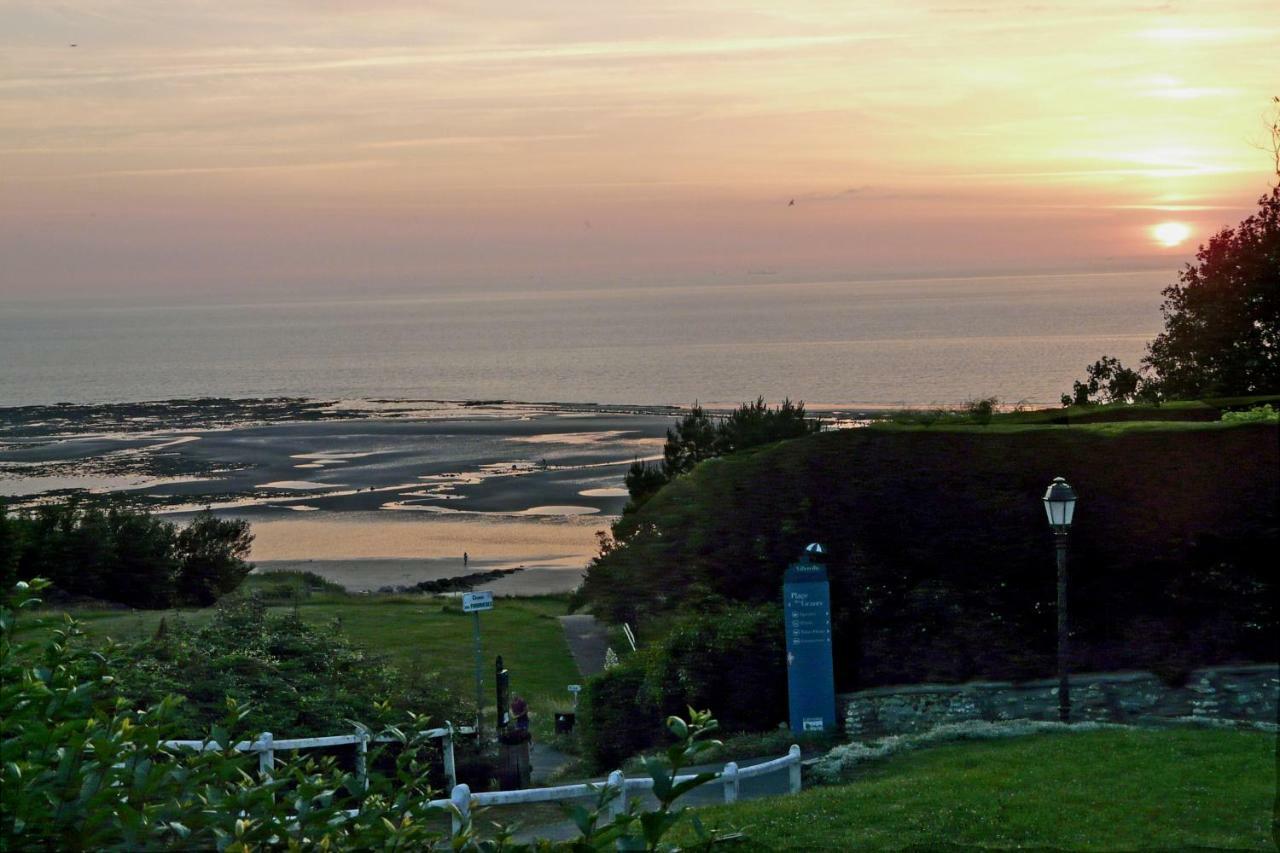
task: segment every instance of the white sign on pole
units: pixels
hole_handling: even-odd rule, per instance
[[[493,608],[493,594],[489,591],[482,591],[480,592],[464,593],[462,600],[464,613],[469,613],[492,610]]]

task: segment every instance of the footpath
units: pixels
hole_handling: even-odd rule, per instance
[[[573,658],[583,678],[603,671],[605,654],[611,640],[606,627],[590,615],[575,614],[559,617]],[[579,833],[575,825],[566,818],[548,820],[548,808],[544,806],[531,810],[527,824],[521,826],[514,836],[517,841],[526,842],[541,839],[562,841],[576,838]],[[789,775],[786,768],[758,778],[741,780],[738,797],[743,800],[769,796],[784,795],[789,792]],[[542,784],[557,770],[572,760],[570,756],[536,740],[531,745],[532,778],[535,785]],[[720,782],[711,782],[681,798],[680,804],[694,806],[724,803],[724,788]],[[681,773],[717,772],[723,769],[724,762],[682,769]],[[648,791],[631,793],[633,799],[638,797],[644,807],[656,807],[657,802]],[[741,769],[779,757],[771,755],[737,761]],[[589,780],[557,780],[557,784],[574,784],[582,781],[603,782],[606,777],[600,776]],[[579,804],[590,805],[590,800],[578,800]]]

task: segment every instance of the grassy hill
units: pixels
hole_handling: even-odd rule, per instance
[[[776,797],[698,811],[707,826],[745,827],[750,841],[740,849],[756,851],[884,849],[961,846],[1067,849],[1210,848],[1275,849],[1274,801],[1276,788],[1275,735],[1253,732],[1172,729],[1168,730],[1116,730],[1031,736],[1009,741],[954,744],[903,755],[870,766],[851,784],[810,789],[792,797]]]
[[[584,595],[599,613],[633,622],[644,636],[662,633],[672,611],[713,606],[716,601],[777,602],[782,571],[809,541],[829,547],[839,687],[980,677],[1023,678],[1051,673],[1054,644],[1054,555],[1040,499],[1052,477],[1064,475],[1081,494],[1071,544],[1073,626],[1076,669],[1158,668],[1170,674],[1205,662],[1274,658],[1273,573],[1266,569],[1280,542],[1280,429],[1274,423],[1234,424],[1214,420],[1128,421],[1106,407],[1093,412],[1100,423],[1035,424],[1059,412],[999,415],[987,426],[959,423],[887,423],[868,428],[825,433],[709,460],[667,486],[617,526],[622,545],[597,561],[588,574]],[[1199,417],[1216,405],[1159,406],[1166,415]]]
[[[462,613],[457,598],[418,596],[361,596],[321,592],[300,600],[296,607],[304,620],[318,624],[336,623],[355,644],[385,657],[404,672],[434,672],[451,694],[466,700],[474,696],[473,616]],[[482,614],[484,696],[488,706],[494,704],[494,657],[501,654],[512,675],[512,691],[529,699],[531,707],[540,718],[549,720],[552,710],[572,704],[565,686],[581,680],[557,617],[567,611],[564,597],[498,598],[492,611]],[[162,618],[172,623],[176,618],[198,626],[212,617],[212,608],[176,611],[132,611],[76,608],[70,609],[92,640],[138,641],[154,634]],[[62,608],[23,621],[18,634],[28,639],[62,622]],[[261,579],[253,575],[248,583],[249,590],[261,584]],[[277,612],[292,609],[293,605],[272,607]]]

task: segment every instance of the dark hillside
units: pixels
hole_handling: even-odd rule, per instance
[[[1065,476],[1080,494],[1071,554],[1075,667],[1093,671],[1152,666],[1170,675],[1199,663],[1276,658],[1274,583],[1280,537],[1280,430],[1273,424],[1237,425],[1184,422],[1055,427],[868,428],[821,434],[709,461],[669,485],[618,525],[623,545],[599,559],[589,572],[584,593],[601,614],[632,621],[644,635],[661,633],[665,614],[722,600],[776,602],[783,568],[811,540],[828,545],[836,626],[837,681],[840,688],[912,681],[1041,676],[1051,672],[1054,643],[1054,556],[1039,496],[1054,476]]]

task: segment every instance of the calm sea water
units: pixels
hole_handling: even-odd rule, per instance
[[[741,401],[762,394],[773,400],[788,396],[815,404],[922,405],[996,395],[1009,402],[1051,403],[1102,353],[1135,363],[1160,325],[1160,291],[1173,276],[1162,272],[785,284],[771,281],[731,285],[455,292],[420,295],[187,305],[134,302],[89,306],[66,303],[0,305],[0,405],[148,400],[195,396],[485,399],[652,404]]]

